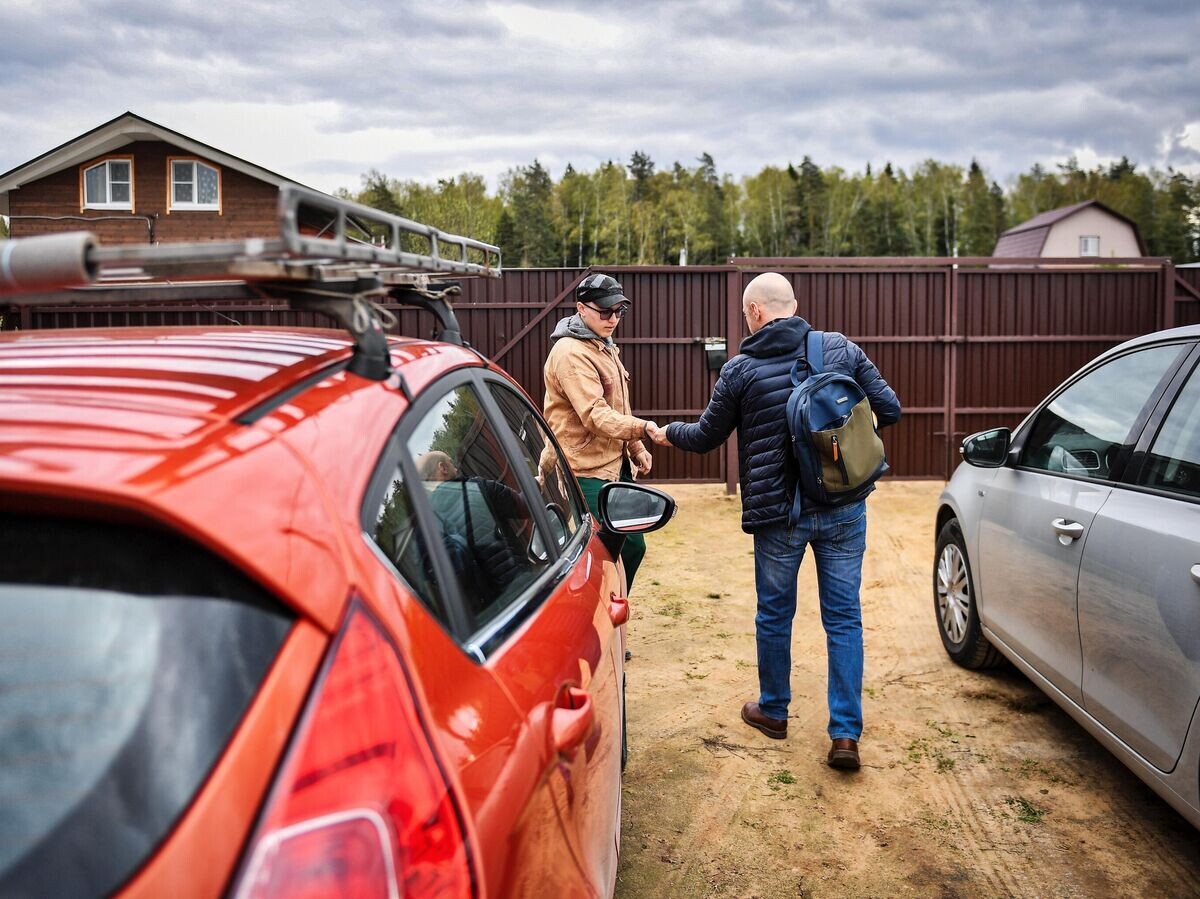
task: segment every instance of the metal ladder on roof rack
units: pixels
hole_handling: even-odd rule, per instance
[[[376,380],[385,380],[392,371],[384,326],[373,299],[383,297],[431,311],[439,321],[438,339],[462,345],[461,331],[446,296],[449,291],[436,290],[438,279],[448,277],[501,277],[501,254],[497,247],[350,201],[291,184],[280,187],[278,202],[279,236],[190,243],[100,246],[88,231],[0,242],[0,298],[17,305],[48,302],[44,297],[19,295],[61,289],[151,279],[191,280],[236,279],[252,283],[257,290],[286,299],[294,307],[329,314],[352,334],[357,348],[348,370]],[[85,291],[67,302],[88,303]],[[61,295],[54,298],[54,305],[64,304]]]

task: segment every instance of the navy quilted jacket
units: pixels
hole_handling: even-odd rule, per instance
[[[751,532],[788,521],[796,482],[785,411],[791,388],[790,371],[812,326],[799,316],[773,320],[742,342],[740,353],[724,365],[707,408],[697,424],[671,423],[666,430],[671,443],[684,450],[703,454],[718,447],[737,429],[744,532]],[[824,370],[841,372],[854,378],[864,390],[881,427],[897,422],[902,414],[899,399],[861,348],[838,332],[825,332],[823,340]],[[804,511],[816,508],[805,496]]]

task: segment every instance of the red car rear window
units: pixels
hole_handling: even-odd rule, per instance
[[[0,519],[0,778],[0,895],[96,896],[110,894],[131,877],[171,830],[218,759],[291,627],[292,616],[261,588],[214,555],[170,533],[149,528],[60,518],[5,514]]]

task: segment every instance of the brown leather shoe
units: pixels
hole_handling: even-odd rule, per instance
[[[763,714],[760,709],[759,704],[755,702],[747,702],[742,709],[741,716],[744,722],[760,731],[772,739],[785,739],[787,734],[787,719],[774,719]]]
[[[830,767],[848,770],[856,770],[860,768],[860,760],[856,741],[848,738],[833,739],[827,760]]]

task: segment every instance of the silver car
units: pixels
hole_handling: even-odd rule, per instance
[[[935,611],[943,644],[955,663],[981,669],[1008,659],[1194,825],[1200,826],[1200,637],[1200,325],[1143,336],[1106,352],[1063,383],[1013,431],[1003,428],[973,434],[962,443],[963,459],[940,499],[933,580]]]

